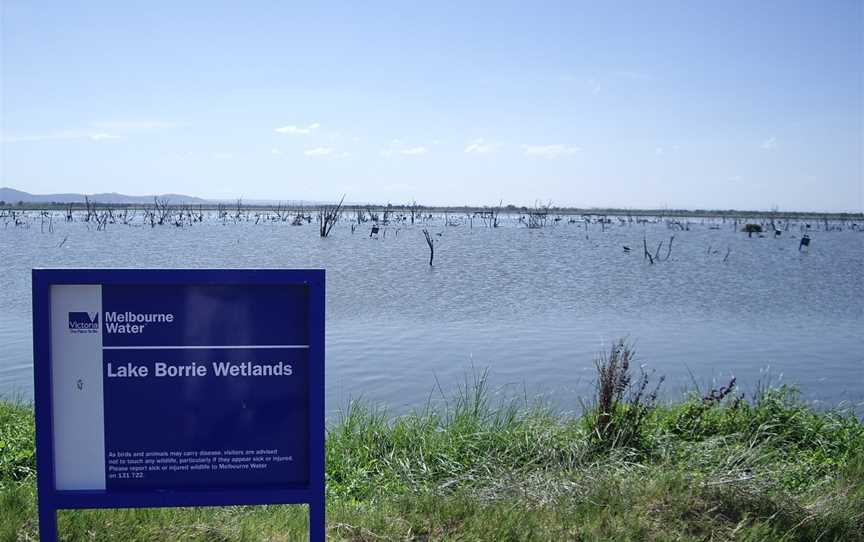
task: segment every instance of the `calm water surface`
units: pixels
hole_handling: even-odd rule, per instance
[[[544,398],[565,410],[576,410],[593,388],[593,357],[618,337],[630,337],[644,366],[667,377],[666,396],[675,397],[685,390],[724,383],[734,374],[747,390],[761,381],[797,384],[806,399],[828,406],[846,405],[864,413],[864,232],[850,230],[828,231],[814,224],[810,251],[798,252],[801,225],[795,223],[779,237],[746,237],[731,221],[690,219],[688,231],[673,231],[664,222],[602,225],[561,222],[530,230],[510,217],[498,228],[483,228],[479,221],[448,227],[440,216],[425,225],[436,236],[435,265],[430,269],[421,224],[392,226],[377,239],[370,238],[368,223],[353,232],[345,219],[327,239],[318,238],[316,225],[292,226],[287,222],[223,223],[214,217],[187,228],[110,225],[102,232],[82,222],[64,223],[57,212],[52,233],[36,219],[29,227],[0,226],[0,395],[32,396],[30,268],[53,266],[187,268],[218,267],[318,267],[327,269],[327,367],[328,409],[334,411],[354,397],[382,403],[395,412],[423,406],[438,386],[452,391],[471,370],[487,369],[496,392]],[[670,260],[651,265],[641,256],[643,234],[652,248],[675,234]]]

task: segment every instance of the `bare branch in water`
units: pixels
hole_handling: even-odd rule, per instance
[[[432,266],[434,257],[434,241],[431,237],[427,229],[422,229],[426,241],[430,251],[429,265]]]

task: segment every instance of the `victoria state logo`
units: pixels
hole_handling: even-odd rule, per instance
[[[70,333],[99,333],[99,313],[75,312],[68,312],[68,325]]]

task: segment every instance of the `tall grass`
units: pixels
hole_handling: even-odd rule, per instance
[[[550,409],[540,406],[526,407],[518,400],[490,403],[486,374],[472,374],[473,381],[463,387],[439,409],[429,406],[421,411],[391,419],[382,410],[371,410],[361,403],[352,403],[329,431],[327,441],[328,489],[333,494],[359,500],[395,492],[402,493],[474,486],[509,471],[534,469],[553,462],[558,465],[575,465],[587,450],[584,428],[574,419],[558,418]]]
[[[35,474],[35,428],[32,408],[28,404],[20,402],[8,402],[0,400],[0,488],[6,485],[33,478]]]
[[[776,388],[749,398],[729,391],[684,397],[675,403],[659,403],[645,376],[632,377],[632,352],[619,343],[598,363],[598,392],[581,415],[567,415],[523,399],[493,399],[486,372],[468,374],[464,384],[443,400],[408,415],[391,417],[386,412],[355,401],[329,426],[327,437],[328,530],[332,540],[703,540],[864,541],[864,425],[850,413],[816,411],[800,401],[792,388]],[[63,512],[59,527],[69,540],[297,540],[306,529],[306,516],[302,508],[272,506],[195,509]],[[36,535],[32,411],[28,405],[0,403],[0,492],[0,541],[33,539]]]
[[[636,449],[643,448],[644,427],[655,405],[660,387],[665,379],[661,377],[653,389],[649,392],[650,376],[641,367],[639,377],[635,380],[630,368],[635,358],[635,350],[622,339],[612,345],[609,354],[602,353],[594,362],[597,373],[597,391],[594,411],[590,417],[594,418],[593,436],[598,444],[606,448],[628,447]]]

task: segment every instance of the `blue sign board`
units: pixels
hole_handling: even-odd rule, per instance
[[[148,270],[36,269],[33,273],[34,364],[40,539],[56,541],[56,511],[62,509],[309,503],[311,541],[324,540],[324,270]]]

